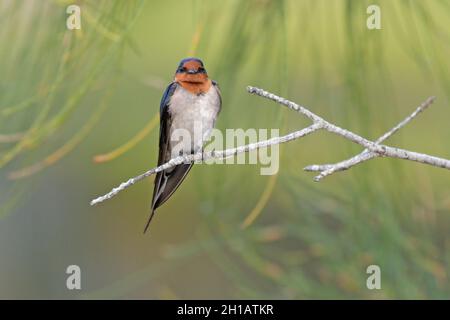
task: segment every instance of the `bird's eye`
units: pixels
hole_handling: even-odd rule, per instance
[[[179,73],[183,73],[187,71],[188,70],[184,67],[180,67],[178,70]]]
[[[203,67],[199,67],[198,70],[198,72],[203,73],[205,72],[205,69]]]

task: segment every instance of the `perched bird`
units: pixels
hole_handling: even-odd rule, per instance
[[[203,149],[204,143],[209,137],[221,108],[221,98],[220,91],[216,82],[209,79],[203,63],[199,58],[186,58],[181,61],[176,71],[174,81],[165,89],[160,105],[160,127],[158,167],[176,156],[196,153]],[[155,179],[153,196],[151,206],[151,212],[144,233],[148,228],[153,217],[156,209],[168,200],[182,182],[194,163],[188,163],[176,166],[158,173]],[[179,130],[184,130],[190,137],[190,139],[176,139]]]

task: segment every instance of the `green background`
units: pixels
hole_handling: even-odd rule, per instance
[[[177,298],[356,299],[449,298],[450,222],[450,173],[446,170],[401,160],[377,159],[314,183],[312,174],[302,170],[306,165],[343,160],[361,151],[360,147],[330,133],[320,133],[280,146],[280,170],[276,176],[260,176],[259,165],[196,165],[175,195],[157,213],[147,235],[142,233],[149,211],[153,178],[149,178],[99,206],[89,207],[89,201],[122,182],[156,165],[157,157],[159,100],[166,85],[171,81],[179,59],[193,55],[202,58],[211,78],[219,82],[223,95],[223,106],[217,128],[279,128],[282,135],[310,124],[295,112],[245,92],[246,85],[258,86],[306,106],[328,120],[371,139],[377,138],[414,110],[427,96],[438,96],[431,108],[385,143],[442,157],[450,158],[450,65],[450,2],[437,0],[355,1],[350,0],[146,1],[14,1],[0,0],[0,298],[136,298],[173,299]],[[66,289],[66,267],[74,263],[82,267],[82,291]],[[81,7],[81,30],[66,30],[66,6],[75,3]],[[373,263],[381,267],[382,290],[368,290],[366,268]],[[367,5],[375,3],[381,7],[381,30],[367,30]],[[93,158],[117,149],[126,151],[98,164]],[[246,228],[240,227],[250,213],[258,217]]]

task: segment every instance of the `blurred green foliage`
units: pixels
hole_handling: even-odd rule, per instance
[[[89,200],[156,164],[158,130],[149,125],[159,110],[159,100],[165,85],[171,81],[177,62],[188,54],[202,58],[211,77],[220,83],[224,104],[217,128],[280,128],[281,135],[304,126],[308,123],[287,109],[246,93],[245,86],[253,84],[307,106],[325,118],[373,140],[393,126],[430,95],[439,97],[433,107],[389,140],[388,144],[450,158],[449,98],[450,94],[450,5],[445,1],[396,0],[360,1],[353,0],[145,1],[1,1],[0,6],[0,202],[0,252],[2,256],[0,297],[5,298],[307,298],[399,298],[449,298],[450,222],[450,174],[444,170],[390,159],[377,159],[317,183],[301,168],[312,163],[326,163],[342,160],[360,151],[360,147],[328,134],[319,134],[281,146],[280,171],[276,177],[260,176],[258,165],[196,165],[175,196],[159,210],[147,235],[141,235],[149,209],[152,179],[137,185],[99,207],[89,208]],[[66,291],[64,269],[70,264],[80,264],[83,274],[83,291]],[[81,7],[82,29],[70,31],[65,28],[66,6],[75,2]],[[382,290],[366,289],[366,267],[372,263],[381,266]],[[368,4],[381,5],[382,30],[368,30],[366,26]],[[133,147],[106,163],[94,164],[92,157],[108,152],[133,140]],[[246,217],[257,209],[259,215],[248,228],[240,227]]]

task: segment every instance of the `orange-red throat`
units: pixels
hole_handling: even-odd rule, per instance
[[[201,60],[196,58],[188,58],[181,61],[176,73],[175,77],[175,81],[180,84],[183,88],[196,95],[200,94],[205,93],[210,89],[212,83],[208,76],[206,71]]]

